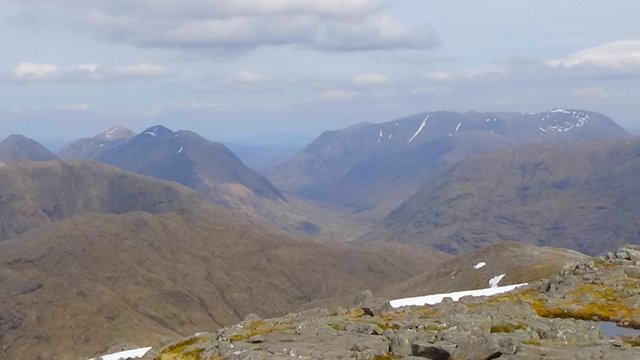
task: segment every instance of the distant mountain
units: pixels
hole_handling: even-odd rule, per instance
[[[36,141],[21,135],[11,135],[4,140],[0,142],[0,161],[5,163],[21,161],[48,161],[57,159],[56,155],[52,153]]]
[[[74,157],[82,153],[82,157],[113,165],[125,170],[179,183],[199,191],[208,199],[250,217],[257,223],[276,227],[287,232],[332,238],[340,237],[344,239],[347,232],[350,238],[361,236],[364,229],[358,220],[354,226],[354,221],[344,218],[341,213],[318,208],[292,198],[287,199],[266,179],[247,166],[230,150],[222,144],[209,141],[195,133],[188,131],[173,131],[163,126],[159,125],[148,128],[136,136],[130,137],[128,131],[120,129],[123,136],[113,136],[112,132],[107,132],[93,138],[81,140],[69,146],[64,153],[66,157]]]
[[[135,134],[132,130],[118,126],[113,126],[106,131],[94,137],[81,139],[71,143],[62,148],[58,153],[60,158],[69,160],[82,159],[95,159],[106,151],[124,143],[135,136]]]
[[[383,214],[397,205],[414,191],[433,171],[474,155],[522,143],[539,143],[598,138],[611,138],[629,136],[624,130],[612,120],[600,114],[581,110],[556,109],[540,113],[463,113],[445,112],[423,113],[381,124],[362,123],[342,130],[327,131],[289,161],[269,173],[269,178],[282,189],[307,198],[346,206],[357,212],[379,207],[378,212]]]
[[[640,138],[629,138],[620,140],[591,140],[574,143],[561,143],[530,145],[495,152],[466,160],[448,169],[422,186],[417,192],[391,213],[367,239],[427,245],[451,253],[472,251],[478,248],[504,241],[516,241],[540,245],[558,246],[577,250],[587,254],[597,254],[622,244],[640,243],[640,204]]]
[[[246,166],[228,149],[223,144],[211,142],[193,132],[187,131],[173,131],[163,126],[157,125],[146,130],[124,143],[102,152],[95,159],[99,161],[114,165],[122,169],[180,183],[206,194],[221,204],[230,205],[243,199],[248,200],[254,197],[273,200],[284,200],[283,195],[267,180]]]

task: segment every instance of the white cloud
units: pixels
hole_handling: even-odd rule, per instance
[[[373,73],[362,73],[364,74],[359,74],[353,77],[353,82],[359,85],[381,85],[385,84],[389,82],[389,78],[383,74]]]
[[[214,1],[150,0],[129,1],[121,0],[106,1],[88,0],[80,2],[73,0],[34,0],[20,3],[25,9],[22,16],[30,22],[41,21],[47,24],[55,23],[84,32],[88,31],[100,39],[140,46],[173,47],[184,49],[251,49],[264,46],[292,45],[330,51],[351,51],[393,49],[428,49],[438,45],[439,41],[434,31],[427,27],[403,23],[387,14],[390,0],[218,0]]]
[[[141,63],[116,69],[116,74],[126,77],[137,78],[146,78],[163,77],[168,75],[168,70],[163,67],[158,65],[154,65],[147,63]]]
[[[454,80],[455,76],[451,73],[444,71],[434,71],[436,72],[429,73],[425,75],[426,80],[436,81],[440,81],[442,82]]]
[[[588,69],[605,71],[622,72],[633,72],[640,73],[640,40],[631,40],[613,42],[579,51],[564,58],[547,61],[545,65],[555,68],[574,69]]]
[[[578,89],[571,94],[571,97],[577,99],[607,99],[612,97],[612,95],[604,89],[600,87],[586,87]]]
[[[263,81],[263,77],[259,74],[249,71],[241,71],[230,78],[230,82],[242,85],[251,85],[260,83]]]
[[[358,96],[360,93],[355,91],[351,91],[342,89],[331,89],[322,93],[322,98],[326,100],[333,101],[340,101],[351,100]]]
[[[167,76],[169,72],[163,67],[146,63],[137,64],[113,69],[102,69],[99,64],[92,63],[66,66],[62,66],[51,64],[43,64],[28,62],[22,62],[15,66],[12,73],[9,77],[0,75],[0,79],[4,77],[6,82],[30,83],[41,82],[54,82],[69,83],[90,82],[131,80],[141,78],[153,78]]]
[[[22,62],[15,67],[13,72],[15,77],[20,80],[52,80],[61,76],[62,72],[56,65],[48,64],[39,64],[28,62]]]
[[[65,104],[58,106],[59,109],[69,111],[85,111],[90,109],[90,105],[83,103],[78,103],[76,104]]]

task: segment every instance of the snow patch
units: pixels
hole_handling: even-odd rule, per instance
[[[523,283],[521,284],[511,285],[499,287],[493,287],[485,289],[475,290],[471,290],[447,293],[400,299],[391,300],[390,303],[391,307],[396,308],[407,306],[413,306],[434,305],[440,303],[446,298],[450,298],[454,301],[458,301],[461,297],[470,296],[476,297],[481,296],[491,296],[504,293],[526,285],[528,283]]]
[[[148,131],[144,133],[147,135],[149,135],[155,137],[157,136],[157,132],[158,128],[157,127],[155,128],[151,131]]]
[[[482,268],[487,265],[486,264],[486,263],[482,261],[483,262],[480,262],[473,266],[473,268],[477,270]]]
[[[495,288],[498,287],[499,282],[506,276],[506,274],[502,274],[500,275],[494,276],[494,277],[490,279],[488,283],[491,288]]]
[[[177,153],[179,154],[183,152],[182,151],[185,149],[182,147],[181,146]]]
[[[559,113],[570,114],[571,112],[564,109],[558,108],[552,110],[549,112],[554,113]]]
[[[118,360],[132,358],[139,358],[143,356],[153,348],[147,346],[146,348],[142,348],[124,351],[112,354],[102,356],[97,358],[97,360]],[[94,357],[88,360],[96,360]]]
[[[428,114],[419,127],[413,135],[409,140],[408,142],[411,143],[422,131],[425,127],[427,121],[429,117]]]
[[[458,132],[462,124],[462,122],[460,122],[456,127],[455,131]]]
[[[379,130],[379,136],[377,140],[378,143],[380,143],[384,134],[383,131],[384,130]]]

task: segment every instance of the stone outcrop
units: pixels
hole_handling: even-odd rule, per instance
[[[536,282],[512,292],[489,298],[462,298],[459,302],[447,301],[434,306],[410,307],[393,310],[367,292],[361,294],[350,310],[335,310],[317,309],[266,320],[247,318],[243,323],[208,334],[201,334],[148,353],[145,360],[195,359],[219,360],[226,359],[347,359],[386,360],[395,359],[414,360],[427,359],[438,360],[461,359],[469,360],[512,359],[640,359],[640,334],[617,335],[607,333],[602,325],[614,323],[622,327],[640,329],[640,246],[627,246],[606,256],[566,266],[556,277]]]

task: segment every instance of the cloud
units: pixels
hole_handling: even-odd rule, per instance
[[[342,89],[331,89],[322,93],[321,97],[326,100],[331,101],[341,101],[352,100],[360,94],[359,92],[346,90]]]
[[[32,0],[18,2],[24,10],[21,16],[30,22],[39,21],[48,24],[54,23],[83,32],[88,32],[101,39],[143,47],[164,47],[199,50],[204,48],[228,50],[253,49],[262,46],[290,45],[328,51],[359,51],[393,49],[429,49],[439,45],[438,35],[426,25],[418,26],[401,22],[386,13],[390,0],[221,0],[212,1],[146,0],[135,1],[115,0],[111,1],[87,0],[80,2],[73,0]]]
[[[607,99],[612,97],[612,95],[601,87],[587,87],[578,89],[571,94],[571,97],[577,99]]]
[[[164,77],[168,75],[168,70],[163,67],[158,65],[154,65],[147,63],[141,63],[116,69],[116,74],[126,77],[137,78],[147,78]]]
[[[90,105],[83,103],[79,103],[75,104],[65,104],[58,106],[58,109],[62,110],[71,111],[85,111],[90,109]]]
[[[563,58],[551,60],[546,62],[547,66],[558,69],[573,70],[588,74],[614,75],[617,74],[633,74],[640,75],[640,40],[630,40],[613,42],[582,50]]]
[[[26,83],[49,82],[74,83],[89,82],[133,80],[135,79],[163,77],[168,75],[168,70],[160,66],[146,63],[142,63],[113,69],[103,69],[97,64],[83,64],[67,66],[60,66],[52,64],[27,62],[22,62],[14,67],[12,74],[8,76],[2,76],[4,82]]]
[[[358,85],[370,86],[371,85],[381,85],[385,84],[389,82],[389,78],[383,74],[371,73],[363,73],[353,77],[353,82]]]
[[[260,83],[263,81],[263,77],[255,72],[247,71],[241,71],[229,79],[230,83],[235,83],[241,85],[252,85]]]
[[[28,62],[22,62],[17,65],[14,69],[13,73],[16,78],[20,80],[52,80],[60,77],[62,73],[60,69],[56,65],[48,64],[39,64]]]
[[[437,81],[442,81],[440,82],[450,81],[455,79],[455,76],[451,73],[444,71],[436,71],[425,75],[426,80]]]
[[[577,52],[565,58],[548,61],[547,64],[554,67],[561,66],[568,68],[584,64],[590,64],[608,67],[615,67],[636,66],[640,65],[640,41],[618,41],[591,48],[585,49]]]

